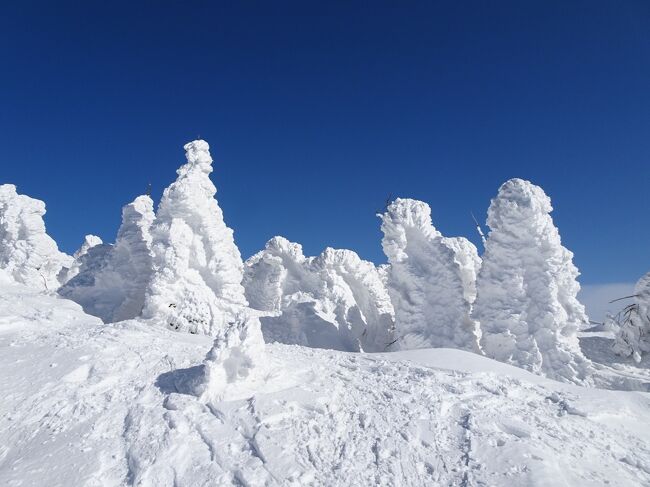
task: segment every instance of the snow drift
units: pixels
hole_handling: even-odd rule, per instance
[[[244,281],[247,296],[252,307],[273,314],[261,318],[266,342],[274,341],[320,348],[330,348],[339,350],[376,352],[386,350],[393,340],[393,309],[388,295],[374,264],[363,260],[353,251],[328,248],[319,256],[306,258],[300,245],[290,242],[282,237],[275,237],[266,243],[266,248],[246,261]]]
[[[550,199],[541,188],[521,179],[511,179],[501,186],[488,211],[488,224],[490,228],[482,264],[478,277],[474,317],[481,322],[482,336],[481,342],[485,355],[561,381],[581,382],[587,380],[591,372],[590,362],[583,356],[578,344],[577,331],[580,325],[588,321],[584,308],[576,298],[580,288],[577,279],[579,273],[572,261],[573,254],[561,245],[560,235],[550,215],[552,208]]]
[[[66,284],[59,289],[59,294],[80,304],[86,313],[99,317],[105,322],[115,322],[140,316],[144,303],[144,293],[150,278],[152,269],[150,228],[154,219],[152,198],[142,195],[122,209],[122,221],[117,237],[115,245],[102,244],[98,237],[87,236],[85,242],[75,256],[75,262],[69,272],[73,274]]]
[[[430,207],[426,203],[411,199],[398,198],[389,205],[385,213],[381,215],[383,236],[382,245],[390,265],[386,270],[387,287],[395,310],[397,345],[401,350],[436,347],[447,347],[478,351],[479,326],[470,316],[472,304],[476,295],[475,284],[476,275],[480,262],[476,247],[464,238],[445,238],[432,224]]]
[[[46,232],[43,217],[46,211],[44,202],[17,193],[15,184],[2,184],[0,188],[0,268],[13,278],[17,282],[39,289],[54,291],[60,286],[59,273],[65,272],[64,268],[71,265],[72,261],[71,257],[59,251],[56,243]]]

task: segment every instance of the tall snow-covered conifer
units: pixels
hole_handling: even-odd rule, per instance
[[[16,281],[34,288],[53,291],[60,287],[59,274],[72,264],[73,258],[59,251],[56,243],[46,232],[43,217],[46,211],[44,202],[27,196],[17,194],[16,186],[11,184],[0,185],[0,268]]]
[[[577,336],[578,326],[588,321],[584,308],[576,298],[580,287],[576,279],[579,273],[572,261],[573,254],[562,246],[559,233],[550,215],[552,208],[550,199],[540,187],[521,179],[511,179],[500,187],[497,197],[492,200],[488,213],[489,234],[477,283],[477,296],[473,316],[480,321],[482,333],[481,345],[487,356],[557,380],[582,383],[591,373],[591,364],[581,353]]]
[[[395,311],[397,349],[412,349],[434,347],[446,347],[477,351],[479,334],[477,324],[470,316],[471,309],[475,294],[475,278],[480,262],[476,247],[464,238],[445,238],[432,224],[430,207],[426,203],[411,199],[398,198],[389,205],[386,212],[382,216],[383,248],[390,265],[386,270],[388,289]]]

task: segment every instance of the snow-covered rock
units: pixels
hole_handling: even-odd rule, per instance
[[[99,317],[106,323],[120,321],[140,316],[144,303],[144,295],[152,270],[151,245],[150,228],[154,219],[153,203],[150,197],[142,195],[122,208],[122,222],[114,245],[103,244],[98,237],[87,236],[84,244],[75,255],[75,263],[68,272],[74,272],[75,266],[79,267],[76,274],[63,286],[59,289],[59,294],[80,304],[86,313]]]
[[[382,245],[390,265],[386,270],[388,289],[395,311],[397,347],[401,350],[436,347],[447,347],[478,351],[479,330],[477,324],[470,316],[472,304],[475,296],[475,278],[480,262],[476,247],[464,238],[445,238],[432,224],[430,207],[426,203],[411,199],[398,198],[389,205],[385,213],[381,215],[383,236]]]
[[[318,257],[305,257],[299,244],[290,242],[282,237],[275,237],[266,243],[266,248],[246,261],[244,283],[247,296],[252,307],[273,314],[261,318],[266,342],[275,341],[290,344],[299,344],[312,347],[354,351],[378,352],[386,350],[393,340],[393,308],[384,285],[374,264],[363,260],[353,251],[328,248]]]
[[[165,190],[156,214],[156,220],[152,228],[153,244],[153,275],[148,287],[143,317],[177,330],[216,336],[225,327],[236,318],[239,311],[248,307],[241,282],[243,277],[243,265],[239,251],[234,242],[233,231],[224,223],[223,214],[215,198],[216,189],[209,176],[213,169],[208,142],[197,140],[185,145],[187,163],[177,170],[178,179]]]
[[[634,290],[634,301],[624,312],[621,326],[616,335],[616,339],[614,345],[614,351],[618,354],[625,357],[632,357],[638,364],[641,360],[642,356],[650,351],[650,273],[646,273],[636,284]]]
[[[39,289],[53,291],[60,287],[59,275],[65,267],[70,267],[73,258],[59,251],[56,243],[46,232],[43,217],[46,211],[44,202],[17,193],[15,184],[2,184],[0,188],[0,268],[18,282]]]
[[[480,321],[482,334],[481,344],[485,355],[558,380],[580,382],[587,380],[592,370],[590,363],[581,353],[576,332],[580,325],[588,321],[584,308],[576,298],[580,288],[577,279],[579,273],[572,261],[573,254],[562,246],[559,233],[550,215],[552,208],[550,199],[540,187],[521,179],[512,179],[503,184],[490,205],[487,222],[490,230],[477,283],[477,296],[473,316]]]

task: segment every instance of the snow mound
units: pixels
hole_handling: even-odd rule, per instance
[[[0,386],[4,392],[0,420],[0,485],[47,485],[52,487],[137,485],[147,487],[214,485],[495,485],[639,486],[650,484],[650,395],[646,393],[605,391],[558,383],[472,353],[445,349],[376,354],[346,353],[277,344],[267,345],[268,373],[250,390],[240,381],[230,384],[215,398],[198,397],[182,389],[193,378],[202,377],[200,363],[213,346],[212,337],[177,333],[136,320],[109,325],[83,313],[75,303],[14,284],[0,287]]]
[[[140,315],[144,304],[144,293],[150,278],[152,268],[150,228],[154,219],[153,203],[150,197],[142,195],[138,197],[132,202],[124,206],[122,213],[122,221],[117,237],[115,245],[102,244],[98,237],[87,236],[84,244],[75,255],[75,262],[68,272],[73,273],[78,269],[68,282],[59,289],[59,294],[80,304],[86,313],[99,317],[106,323],[135,318]]]
[[[361,259],[353,251],[328,248],[319,256],[306,258],[303,254],[302,247],[281,237],[274,237],[266,245],[265,249],[249,259],[245,266],[244,284],[251,307],[272,314],[260,318],[266,342],[277,342],[340,350],[376,352],[386,350],[393,340],[393,309],[388,294],[374,265]]]
[[[476,247],[464,238],[445,238],[432,224],[430,207],[426,203],[411,199],[398,198],[389,205],[386,212],[380,216],[382,220],[381,228],[384,235],[382,245],[390,265],[386,270],[388,289],[395,311],[397,341],[396,345],[400,350],[436,347],[449,347],[474,351],[479,351],[478,341],[479,337],[478,325],[470,316],[472,305],[476,294],[475,285],[476,274],[480,263]]]
[[[583,356],[578,343],[577,331],[581,324],[589,322],[584,309],[576,298],[580,288],[577,279],[579,273],[572,261],[573,254],[561,245],[560,235],[550,215],[552,208],[550,199],[541,188],[521,179],[512,179],[502,185],[496,198],[492,200],[488,213],[489,234],[477,283],[477,296],[473,315],[481,324],[482,335],[481,344],[486,356],[562,381],[581,382],[589,379],[592,369],[590,362]]]
[[[17,282],[39,289],[53,291],[61,285],[58,276],[64,268],[70,266],[72,262],[71,257],[59,251],[56,243],[46,232],[43,217],[46,211],[44,202],[17,193],[15,184],[2,184],[0,188],[0,267]]]
[[[650,352],[650,273],[646,273],[635,285],[634,294],[634,302],[627,309],[624,314],[623,322],[616,336],[616,340],[614,344],[614,351],[618,354],[625,357],[632,357],[636,363],[640,363],[643,355]]]
[[[241,283],[243,276],[243,265],[239,251],[234,242],[233,231],[224,224],[223,214],[215,198],[216,189],[209,177],[213,169],[208,142],[197,140],[185,145],[187,163],[176,170],[179,178],[164,191],[151,232],[153,237],[153,274],[147,290],[143,317],[164,325],[172,329],[215,336],[237,317],[237,313],[248,306]]]

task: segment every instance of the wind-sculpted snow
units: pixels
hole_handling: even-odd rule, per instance
[[[64,487],[137,485],[143,487],[346,485],[519,486],[541,485],[626,487],[650,485],[650,397],[647,393],[607,391],[558,383],[471,353],[444,349],[375,354],[345,353],[276,344],[266,346],[267,372],[253,380],[231,382],[217,395],[196,396],[182,387],[201,375],[199,363],[212,355],[213,337],[178,333],[137,320],[107,325],[83,313],[76,303],[13,284],[0,287],[0,386],[3,392],[0,420],[0,485]]]
[[[251,307],[274,314],[260,318],[266,342],[277,341],[283,343],[341,350],[375,352],[387,350],[393,340],[393,308],[386,290],[374,265],[361,259],[352,251],[327,248],[320,256],[308,258],[304,256],[300,245],[278,236],[267,242],[265,249],[246,261],[244,283]]]
[[[59,274],[73,262],[71,257],[59,251],[56,243],[46,232],[43,216],[46,212],[44,202],[27,196],[17,194],[16,187],[11,184],[2,184],[0,188],[0,268],[17,282],[39,289],[53,291],[60,287]]]
[[[85,312],[99,317],[105,322],[115,322],[140,316],[144,303],[144,293],[150,278],[152,267],[150,230],[154,217],[152,200],[147,196],[140,196],[122,209],[122,223],[119,229],[115,245],[102,244],[97,237],[88,236],[81,248],[75,255],[75,262],[69,272],[78,267],[77,274],[73,277],[59,290],[59,294],[82,305]]]
[[[634,301],[623,314],[622,323],[620,328],[617,334],[614,349],[616,353],[625,357],[632,357],[638,364],[641,360],[642,356],[650,351],[650,273],[646,273],[635,285],[634,294]]]
[[[247,306],[242,285],[243,265],[239,251],[234,242],[232,230],[224,223],[223,214],[215,198],[216,189],[209,177],[213,169],[208,142],[197,140],[185,145],[187,163],[179,168],[177,180],[164,191],[152,229],[153,243],[153,274],[147,293],[143,316],[175,330],[212,335],[216,335],[236,318],[238,312]]]
[[[578,344],[577,331],[580,324],[588,321],[584,308],[577,300],[579,285],[576,279],[579,274],[572,261],[573,254],[561,245],[560,236],[550,215],[552,209],[550,199],[541,188],[521,179],[512,179],[502,185],[488,212],[489,233],[477,284],[478,297],[475,303],[474,316],[481,323],[483,351],[488,356],[558,380],[580,382],[588,380],[592,370],[590,363],[582,354]]]
[[[464,238],[445,238],[432,225],[430,208],[426,203],[415,200],[398,198],[388,206],[387,211],[381,216],[383,236],[382,245],[390,265],[387,271],[388,290],[395,310],[397,346],[401,350],[436,347],[448,347],[477,351],[479,332],[477,323],[470,318],[471,309],[475,294],[475,276],[480,263],[476,247]]]

